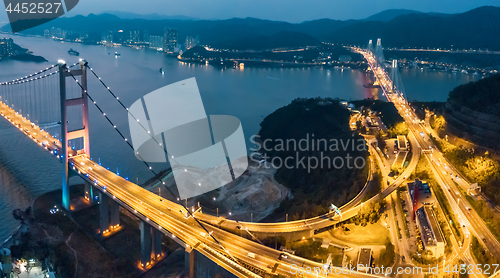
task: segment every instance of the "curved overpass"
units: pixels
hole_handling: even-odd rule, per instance
[[[317,230],[328,227],[340,222],[340,217],[332,212],[308,219],[285,222],[269,223],[261,223],[245,222],[226,219],[221,217],[217,217],[206,214],[196,214],[197,219],[224,229],[231,230],[238,230],[239,227],[250,232],[263,233],[269,234],[276,233],[291,233]],[[408,166],[400,176],[389,186],[381,192],[366,202],[372,202],[386,197],[392,193],[398,186],[402,184],[415,168],[418,162],[419,156],[419,152],[414,151],[410,162]],[[355,216],[360,210],[362,205],[360,203],[364,196],[367,186],[351,201],[340,208],[342,212],[342,220],[346,220]],[[417,151],[418,145],[414,136],[410,133],[409,139],[412,149]],[[372,170],[374,167],[373,157],[370,157],[370,178],[372,175]],[[369,143],[371,152],[376,151]]]
[[[323,265],[297,256],[289,255],[285,258],[281,257],[282,252],[268,247],[226,231],[209,225],[202,226],[191,217],[184,217],[187,213],[183,206],[164,199],[153,193],[121,177],[90,160],[86,155],[78,155],[71,150],[69,159],[72,170],[89,183],[93,183],[95,187],[141,219],[173,239],[183,247],[194,249],[238,277],[248,277],[255,278],[264,276],[268,273],[278,274],[290,277],[292,265],[320,269]],[[17,113],[0,101],[0,114],[44,149],[60,158],[57,151],[61,149],[61,143],[46,132]],[[370,274],[357,273],[356,277],[378,277]],[[329,277],[342,277],[351,276],[345,274],[330,274]],[[307,274],[302,277],[317,277],[317,274]],[[250,256],[249,252],[256,254],[255,258]],[[206,235],[207,230],[213,237]]]

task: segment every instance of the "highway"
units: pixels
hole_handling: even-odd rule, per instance
[[[425,140],[420,134],[422,132],[429,139],[429,128],[427,128],[417,120],[417,117],[414,112],[405,99],[396,93],[392,93],[393,86],[392,82],[385,72],[376,65],[375,58],[369,53],[361,49],[352,49],[362,54],[369,63],[381,85],[385,95],[389,101],[393,102],[401,115],[408,125],[410,132],[417,141],[419,148],[425,156],[438,180],[438,185],[442,188],[445,195],[462,225],[464,225],[474,233],[485,247],[496,257],[500,257],[500,244],[477,213],[472,208],[466,199],[460,194],[452,177],[463,176],[452,167],[448,167],[449,164],[440,151],[435,148],[431,142]],[[462,184],[467,182],[464,178],[460,178],[457,182]],[[467,184],[463,185],[468,188]]]
[[[407,113],[405,118],[410,130],[416,138],[422,149],[431,149],[431,152],[428,151],[424,152],[427,159],[436,177],[440,177],[439,184],[443,190],[454,211],[458,216],[462,224],[470,223],[472,229],[479,239],[485,239],[484,245],[496,256],[500,258],[500,244],[486,226],[484,222],[472,208],[466,199],[461,195],[456,186],[455,181],[457,176],[462,175],[452,168],[443,155],[430,141],[425,141],[420,134],[422,131],[428,139],[430,134],[421,124],[411,120],[417,117],[413,111],[405,101],[397,100],[393,100],[399,110]],[[456,182],[463,183],[467,183],[464,178],[459,178]]]
[[[121,177],[99,165],[83,154],[78,155],[74,150],[70,150],[69,157],[70,168],[89,183],[93,183],[95,187],[141,219],[155,227],[187,249],[191,248],[196,250],[230,272],[239,277],[261,277],[266,273],[282,274],[286,277],[294,277],[292,266],[308,268],[319,271],[323,265],[300,257],[288,254],[284,257],[281,251],[270,248],[255,242],[206,224],[204,225],[206,230],[191,217],[187,217],[187,213],[183,206],[165,199]],[[26,119],[0,101],[0,114],[43,148],[60,159],[61,142]],[[352,276],[349,274],[333,274],[335,269],[340,270],[340,268],[332,268],[328,277],[341,277]],[[307,273],[297,277],[327,277],[313,272],[309,274]],[[379,277],[374,275],[358,273],[355,277]],[[249,253],[257,254],[254,259]],[[218,242],[208,235],[208,231]],[[195,214],[196,217],[203,214]]]
[[[482,54],[495,55],[499,55],[500,51],[479,50],[471,49],[468,50],[464,49],[460,50],[456,49],[455,50],[451,49],[433,49],[413,48],[415,49],[407,48],[386,48],[383,50],[388,51],[395,51],[416,52],[433,52],[440,53],[461,54]]]
[[[251,232],[281,233],[286,232],[295,232],[311,230],[318,230],[327,227],[332,226],[340,221],[340,217],[333,212],[307,219],[286,222],[266,223],[260,223],[236,221],[210,215],[206,214],[197,214],[197,218],[205,222],[222,228],[235,230],[238,226]],[[389,195],[403,183],[411,174],[418,163],[419,154],[414,152],[411,160],[408,166],[400,176],[389,186],[377,195],[365,202],[372,202],[378,200],[383,199]],[[348,219],[357,215],[361,208],[366,186],[353,200],[341,207],[342,220]],[[374,169],[373,153],[376,151],[369,143],[371,165],[370,168]],[[410,140],[411,147],[416,149],[417,147],[415,140]]]
[[[123,206],[187,248],[193,248],[238,277],[260,277],[265,273],[272,272],[290,277],[291,265],[314,268],[322,268],[321,264],[292,255],[283,256],[281,252],[215,227],[235,229],[237,225],[246,230],[279,233],[321,229],[337,223],[340,218],[331,213],[309,219],[277,223],[254,223],[233,221],[200,213],[195,214],[196,218],[212,225],[205,224],[203,228],[193,217],[189,217],[183,206],[165,199],[109,171],[93,162],[85,155],[78,155],[75,151],[69,150],[69,160],[72,170]],[[408,124],[410,130],[409,139],[413,154],[409,165],[395,181],[367,202],[387,197],[410,176],[417,164],[421,153],[427,158],[445,194],[461,222],[477,236],[494,255],[500,257],[500,245],[476,213],[469,210],[470,206],[457,190],[449,174],[458,175],[453,169],[447,169],[439,160],[446,161],[437,150],[429,151],[430,143],[425,141],[419,133],[427,130],[417,121],[413,111],[403,99],[394,94],[385,93],[389,100],[393,102]],[[0,103],[0,114],[47,151],[60,158],[61,142],[26,119],[3,103]],[[342,219],[353,217],[358,213],[363,203],[359,204],[364,196],[364,189],[358,196],[342,208]],[[383,70],[375,67],[374,72],[386,93],[392,87],[392,83]],[[457,257],[470,257],[465,248],[463,252],[457,251]],[[328,277],[346,277],[345,273]],[[316,273],[302,277],[317,277]],[[356,276],[376,276],[365,274],[357,274]],[[373,57],[368,56],[367,60],[373,62]],[[254,259],[249,253],[257,254]],[[208,231],[217,241],[207,234]],[[370,146],[372,154],[374,149]]]

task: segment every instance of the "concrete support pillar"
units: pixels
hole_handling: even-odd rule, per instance
[[[141,220],[140,224],[141,238],[141,265],[144,267],[150,266],[149,265],[151,261],[151,249],[152,245],[151,236],[151,226],[147,223],[146,222]]]
[[[161,256],[162,252],[162,241],[163,233],[162,233],[158,230],[156,228],[152,228],[152,236],[153,240],[152,244],[153,254],[152,254],[156,260],[157,259]]]
[[[185,249],[186,253],[185,254],[185,272],[187,275],[186,277],[190,278],[194,278],[195,276],[195,267],[196,261],[195,263],[196,257],[196,250],[191,248],[192,247],[189,247]]]
[[[114,227],[120,224],[120,216],[119,205],[117,202],[111,201],[110,208],[110,216],[111,214],[110,221],[110,225]]]
[[[90,183],[86,182],[85,183],[85,195],[84,197],[88,200],[91,205],[95,203],[96,203],[94,189],[92,185]]]
[[[109,229],[109,198],[106,194],[102,193],[100,193],[99,197],[99,201],[100,207],[99,205],[100,213],[100,234],[102,235],[105,231]]]
[[[66,70],[66,63],[60,62],[58,66],[59,68],[60,92],[61,114],[61,136],[62,148],[58,154],[58,156],[62,155],[62,205],[66,210],[70,211],[70,200],[69,183],[68,160],[67,125],[66,95],[66,76],[65,78]]]

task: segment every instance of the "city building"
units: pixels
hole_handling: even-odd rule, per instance
[[[113,36],[113,32],[110,30],[106,31],[108,32],[103,33],[102,38],[102,43],[107,44],[112,44],[114,40]]]
[[[199,37],[197,36],[195,37],[187,36],[185,42],[185,46],[186,50],[191,48],[199,44]]]
[[[168,53],[174,53],[176,49],[178,41],[178,31],[175,29],[169,28],[165,28],[164,32],[164,36],[163,51],[164,51]]]
[[[424,183],[417,179],[411,183],[407,183],[407,191],[409,195],[411,201],[409,207],[412,212],[413,216],[414,221],[416,216],[416,211],[423,206],[428,205],[433,205],[435,201],[429,186],[428,183]]]
[[[418,209],[416,213],[417,215],[417,220],[416,222],[419,229],[421,235],[421,239],[425,250],[432,252],[432,255],[437,258],[444,256],[445,244],[444,237],[435,215],[433,211],[430,206],[426,205]]]
[[[150,48],[161,49],[163,48],[163,36],[150,36],[149,39],[149,46]]]
[[[133,44],[134,43],[139,43],[140,41],[140,36],[139,31],[130,31],[129,34],[130,34],[129,37],[129,42]]]
[[[4,39],[0,39],[0,57],[7,57],[13,55],[13,48],[12,50],[13,44],[13,39],[11,38],[2,38]]]
[[[145,43],[149,43],[150,41],[150,37],[149,32],[148,30],[144,30],[143,33],[143,38],[142,42]]]

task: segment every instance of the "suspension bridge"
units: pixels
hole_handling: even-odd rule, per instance
[[[100,212],[100,234],[105,237],[120,229],[119,206],[128,210],[140,219],[141,241],[141,259],[138,266],[146,270],[162,259],[161,242],[163,236],[168,236],[185,248],[189,263],[189,277],[199,277],[205,267],[197,265],[200,257],[205,258],[222,268],[230,275],[238,277],[272,277],[278,275],[290,277],[290,270],[292,265],[321,269],[324,265],[292,255],[283,256],[282,252],[226,231],[240,229],[250,232],[277,233],[304,232],[304,236],[310,237],[314,230],[330,226],[338,222],[332,213],[309,219],[278,223],[248,223],[228,220],[193,211],[181,203],[165,199],[147,190],[108,170],[90,159],[89,128],[88,111],[89,105],[94,105],[117,135],[133,150],[132,144],[123,131],[119,129],[87,90],[87,81],[88,75],[97,80],[101,85],[132,118],[137,119],[119,98],[85,60],[69,65],[63,61],[34,73],[8,82],[0,83],[0,114],[22,132],[62,163],[62,205],[68,211],[72,210],[68,181],[69,173],[73,172],[85,181],[85,198],[89,204],[99,204]],[[380,41],[378,39],[375,51],[353,49],[363,54],[377,78],[385,95],[404,99],[404,89],[397,70],[397,62],[393,61],[391,75],[387,74]],[[355,199],[343,207],[342,220],[355,216],[360,208],[359,200]],[[74,116],[68,112],[77,111],[70,107],[78,107],[82,113],[73,118],[81,121],[80,127],[68,130],[68,118]],[[405,179],[403,173],[395,182],[374,198],[385,197],[395,190]],[[164,184],[155,170],[147,162],[142,161],[157,179],[159,183]],[[157,144],[160,150],[165,151],[161,144]],[[344,277],[349,275],[341,274],[332,276]],[[375,276],[367,274],[355,274],[362,276]],[[313,272],[310,277],[317,277]],[[368,49],[373,48],[370,42]],[[413,167],[406,168],[411,172]],[[147,128],[142,126],[146,133]]]
[[[96,79],[103,87],[133,119],[137,119],[85,60],[69,65],[64,61],[23,77],[7,82],[0,83],[0,114],[13,125],[46,151],[62,163],[62,205],[69,213],[73,208],[69,192],[69,177],[71,172],[85,181],[85,194],[84,198],[89,205],[98,204],[100,212],[99,223],[99,232],[104,238],[121,229],[119,214],[120,207],[125,208],[140,219],[141,241],[141,259],[137,267],[147,270],[163,258],[161,247],[162,238],[167,235],[186,249],[189,277],[211,277],[213,273],[206,273],[212,268],[199,262],[209,261],[226,273],[225,277],[272,277],[280,275],[292,278],[290,271],[294,265],[319,271],[324,265],[289,254],[284,257],[282,252],[265,246],[259,243],[234,234],[207,223],[215,218],[184,206],[182,201],[175,202],[163,198],[139,186],[94,162],[90,157],[89,130],[89,105],[94,105],[105,120],[117,134],[133,151],[133,147],[125,132],[119,129],[87,90],[88,75]],[[142,161],[160,183],[165,184],[151,165]],[[80,121],[71,131],[68,124],[70,116]],[[316,277],[318,272],[303,275]],[[82,111],[76,117],[73,113],[78,110]],[[147,128],[141,125],[145,132],[149,133]],[[165,151],[159,142],[158,148]],[[205,217],[206,222],[199,221]],[[347,275],[330,275],[342,277]]]

